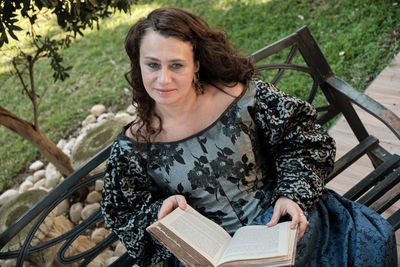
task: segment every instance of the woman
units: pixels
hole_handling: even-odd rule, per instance
[[[368,208],[347,200],[324,187],[324,180],[333,168],[335,152],[334,142],[319,125],[315,125],[316,112],[308,103],[284,94],[272,85],[254,78],[254,68],[249,59],[239,56],[223,33],[212,31],[202,19],[183,10],[172,8],[160,8],[138,21],[130,30],[124,43],[131,62],[131,69],[126,75],[133,89],[133,104],[137,107],[138,115],[136,120],[125,128],[114,142],[104,181],[102,209],[106,225],[118,235],[137,264],[144,266],[161,261],[167,266],[181,265],[165,248],[146,233],[145,228],[178,207],[184,209],[188,203],[204,215],[218,223],[231,234],[245,224],[266,224],[271,227],[287,214],[294,226],[299,223],[299,239],[296,258],[297,266],[365,266],[374,262],[374,266],[395,266],[397,258],[393,230],[387,222]]]

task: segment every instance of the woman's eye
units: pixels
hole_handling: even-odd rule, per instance
[[[179,63],[176,63],[172,64],[172,69],[180,69],[183,65]]]
[[[149,63],[146,65],[153,69],[158,69],[158,67],[159,67],[157,63],[151,63],[153,62]]]

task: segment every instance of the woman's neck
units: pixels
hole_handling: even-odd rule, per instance
[[[194,92],[187,97],[182,101],[172,104],[165,105],[156,103],[155,108],[156,113],[159,115],[163,122],[176,121],[185,121],[189,116],[195,112],[198,105],[198,99],[199,95]]]

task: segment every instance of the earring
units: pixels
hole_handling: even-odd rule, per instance
[[[204,89],[202,84],[199,78],[199,74],[197,71],[195,74],[194,72],[194,77],[193,82],[195,89],[198,94],[204,94]]]

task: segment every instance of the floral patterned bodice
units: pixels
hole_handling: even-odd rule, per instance
[[[107,226],[118,235],[124,243],[132,257],[142,266],[160,261],[169,255],[168,251],[145,232],[145,228],[156,220],[158,211],[163,201],[168,195],[181,194],[185,196],[191,206],[226,229],[229,233],[233,233],[240,227],[249,223],[261,212],[270,206],[280,196],[286,196],[297,202],[304,210],[308,210],[321,196],[324,186],[324,179],[332,169],[335,152],[333,141],[319,125],[314,124],[316,113],[312,106],[305,102],[287,95],[276,89],[273,85],[254,78],[243,92],[212,125],[198,133],[176,142],[152,143],[148,151],[138,151],[133,149],[135,142],[121,133],[114,143],[106,171],[104,182],[102,210]]]

